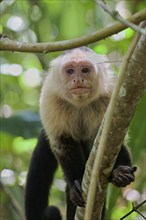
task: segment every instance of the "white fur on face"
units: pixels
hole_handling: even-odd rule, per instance
[[[44,83],[42,90],[40,101],[40,113],[43,125],[46,132],[50,140],[54,140],[63,134],[69,135],[78,141],[83,140],[94,139],[98,129],[106,109],[109,99],[111,95],[114,83],[114,76],[106,62],[106,57],[97,54],[90,50],[85,51],[79,48],[77,48],[65,53],[64,55],[60,56],[51,62],[51,67]],[[75,63],[73,67],[77,73],[77,75],[67,75],[62,72],[63,65],[67,63],[71,63],[71,61]],[[87,60],[91,65],[92,72],[88,75],[84,74],[84,75],[77,70],[81,67],[81,62]],[[72,91],[68,89],[71,83],[76,81],[80,87]],[[83,88],[82,90],[82,86],[84,86],[90,89]],[[80,80],[80,73],[83,80]],[[77,80],[73,77],[78,77]]]

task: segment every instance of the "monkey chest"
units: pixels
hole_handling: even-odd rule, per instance
[[[79,140],[89,140],[94,139],[98,131],[98,130],[101,120],[100,121],[97,114],[98,113],[94,114],[90,112],[90,114],[78,114],[73,116],[70,120],[65,123],[69,124],[67,126],[68,128],[66,132],[69,132],[69,135],[73,137],[74,139]]]

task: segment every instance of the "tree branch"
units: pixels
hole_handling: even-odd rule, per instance
[[[5,193],[6,193],[10,200],[13,207],[20,218],[21,220],[25,220],[25,218],[23,210],[19,203],[16,199],[15,197],[11,192],[8,187],[7,188],[4,184],[3,185],[1,181],[0,184],[0,185],[3,189]]]
[[[13,41],[5,37],[1,37],[0,42],[0,50],[3,51],[13,51],[26,52],[41,53],[45,53],[57,51],[60,51],[77,47],[90,44],[106,38],[123,30],[127,28],[127,25],[118,22],[114,24],[99,31],[91,33],[92,34],[88,35],[73,39],[69,40],[59,41],[50,43],[33,43],[21,42]],[[141,21],[146,20],[146,9],[144,9],[128,18],[127,20],[135,24],[139,24]]]
[[[96,0],[96,3],[99,5],[109,14],[115,19],[119,21],[123,24],[142,34],[146,35],[146,30],[145,30],[139,26],[136,25],[129,21],[122,18],[122,16],[120,16],[119,12],[111,9],[108,4],[107,4],[100,0]]]
[[[126,133],[129,125],[131,121],[137,105],[144,92],[146,85],[146,76],[145,72],[146,66],[145,58],[146,42],[146,36],[143,35],[140,39],[136,48],[133,45],[128,54],[125,58],[124,65],[121,69],[122,75],[120,73],[119,78],[106,114],[106,117],[102,124],[97,136],[92,150],[88,161],[86,167],[82,185],[85,201],[88,199],[86,209],[85,219],[84,216],[84,209],[77,207],[76,220],[83,219],[88,220],[92,219],[93,220],[97,219],[97,215],[99,220],[102,212],[103,206],[105,199],[108,182],[108,177],[112,170],[117,156],[119,152],[121,143],[122,143]],[[109,124],[106,123],[108,115],[112,116],[112,102],[115,102],[116,94],[117,92],[118,98],[113,114],[113,119],[109,118]],[[98,142],[104,124],[104,132],[106,135]],[[126,71],[126,75],[123,82],[119,93],[119,87]],[[133,54],[129,63],[129,58],[132,52]],[[88,186],[91,179],[93,185]],[[93,169],[92,178],[91,178],[90,174]],[[93,212],[92,211],[92,205],[94,205]],[[88,198],[86,193],[84,193],[88,191]],[[105,138],[107,134],[108,134],[108,138]],[[95,155],[98,157],[95,160]],[[137,37],[135,41],[137,43]],[[92,167],[94,162],[94,168]],[[128,67],[126,69],[127,63]],[[112,127],[110,126],[112,122]],[[110,132],[108,132],[110,128]],[[91,193],[89,196],[89,192]]]
[[[145,200],[136,206],[133,205],[132,210],[125,215],[121,218],[119,219],[121,220],[125,219],[125,218],[134,212],[136,212],[140,215],[145,219],[146,219],[138,210],[142,205],[146,203],[146,200]]]
[[[99,179],[100,165],[102,162],[105,151],[106,143],[107,143],[108,135],[110,131],[112,123],[112,119],[114,112],[114,110],[118,96],[121,86],[126,74],[126,70],[131,57],[134,51],[140,36],[139,33],[134,40],[128,52],[125,57],[123,64],[122,64],[118,79],[117,83],[113,92],[113,94],[108,108],[103,126],[103,130],[98,146],[98,155],[97,153],[95,159],[94,163],[93,168],[90,185],[87,200],[87,204],[89,204],[89,207],[86,208],[87,212],[85,212],[85,219],[89,219],[89,215],[90,217],[92,214],[92,209],[94,201],[93,195],[94,196],[96,192],[96,191],[97,180]],[[91,197],[93,198],[92,203],[91,202]],[[93,179],[92,177],[93,175]],[[89,201],[90,199],[90,203]]]

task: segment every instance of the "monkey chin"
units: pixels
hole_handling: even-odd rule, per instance
[[[91,101],[89,97],[89,93],[83,93],[81,94],[77,93],[79,94],[72,93],[71,96],[72,94],[72,98],[70,100],[73,105],[78,108],[83,108],[87,106]]]
[[[73,99],[78,101],[85,100],[88,98],[89,94],[85,93],[87,94],[72,94]]]
[[[71,97],[67,100],[71,103],[76,107],[79,108],[83,108],[87,106],[88,106],[88,104],[95,100],[96,98],[97,100],[97,94],[89,88],[74,88],[76,89],[71,89],[69,92],[70,96]]]
[[[71,95],[73,99],[79,101],[88,99],[90,93],[90,89],[85,87],[86,88],[82,87],[75,87],[77,88],[72,88],[70,91]]]

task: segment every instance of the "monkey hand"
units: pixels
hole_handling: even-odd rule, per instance
[[[116,167],[118,168],[113,169],[112,174],[111,172],[110,178],[109,178],[112,183],[118,187],[124,187],[128,185],[132,182],[133,182],[135,178],[134,173],[137,169],[137,168],[135,165],[134,167],[119,165],[121,166]]]
[[[82,195],[82,192],[80,180],[75,180],[74,183],[70,189],[70,197],[71,201],[75,204],[74,205],[82,207],[85,207],[85,202]]]

